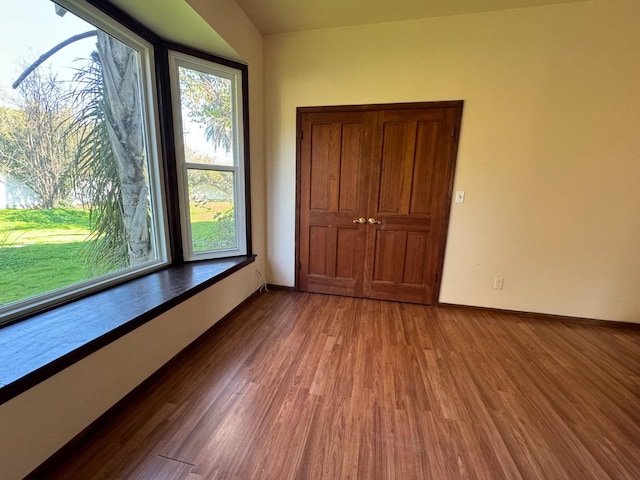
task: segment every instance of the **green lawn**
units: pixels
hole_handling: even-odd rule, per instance
[[[0,249],[0,304],[6,304],[80,282],[88,278],[87,271],[83,264],[77,260],[82,259],[82,252],[83,242],[71,242],[69,243],[34,244],[16,248],[4,247]]]
[[[53,209],[49,210],[0,210],[0,306],[53,290],[75,284],[91,278],[84,257],[84,250],[90,231],[89,212],[81,209]],[[192,231],[195,251],[201,251],[216,248],[235,248],[235,233],[232,214],[224,213],[230,211],[232,204],[228,202],[210,202],[206,204],[191,204]]]
[[[224,212],[232,207],[232,202],[213,202],[201,203],[191,202],[190,207],[190,215],[192,223],[204,222],[211,221],[215,214]]]
[[[233,203],[227,202],[209,202],[205,204],[200,204],[192,203],[190,206],[190,213],[193,248],[195,252],[204,251],[214,249],[236,248],[235,229],[232,213],[230,211]],[[225,212],[230,212],[226,215],[225,216]]]
[[[80,209],[53,209],[51,210],[0,210],[0,305],[9,303],[80,282],[88,278],[87,270],[82,260],[82,249],[89,233],[89,219],[88,212]]]

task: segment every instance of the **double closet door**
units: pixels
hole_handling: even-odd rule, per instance
[[[318,107],[298,109],[298,146],[297,287],[304,291],[428,304],[436,303],[443,259],[462,102],[433,103],[351,107]]]

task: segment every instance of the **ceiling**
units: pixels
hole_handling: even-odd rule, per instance
[[[307,30],[399,21],[421,18],[455,15],[583,1],[590,0],[235,0],[263,34],[271,34]],[[184,0],[108,0],[166,39],[205,51],[215,51],[219,56],[240,60],[238,55],[216,31]]]
[[[235,0],[263,34],[270,34],[297,31],[399,21],[422,18],[445,16],[493,11],[581,1],[586,0]]]

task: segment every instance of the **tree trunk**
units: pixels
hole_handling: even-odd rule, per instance
[[[121,203],[122,215],[127,237],[130,261],[131,265],[143,263],[151,259],[153,255],[150,234],[150,213],[148,191],[146,180],[145,144],[137,52],[118,40],[101,31],[98,31],[97,47],[102,67],[106,97],[104,101],[107,126],[121,184]]]

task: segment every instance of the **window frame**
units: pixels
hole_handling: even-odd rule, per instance
[[[246,98],[245,89],[247,71],[246,66],[217,57],[190,50],[181,49],[174,46],[168,50],[169,69],[175,152],[177,171],[183,257],[185,261],[193,261],[237,256],[250,254],[248,236],[247,206],[246,202],[248,186],[246,180],[247,160],[246,139],[244,133],[247,120],[245,113]],[[179,67],[230,79],[232,87],[232,100],[233,130],[232,151],[233,165],[210,164],[187,162],[185,156],[185,147],[183,137],[183,121],[181,109],[181,94],[179,82]],[[193,247],[189,200],[188,175],[189,171],[215,171],[232,173],[234,177],[234,208],[236,247],[228,249],[194,251]]]
[[[141,277],[170,268],[179,267],[186,262],[183,253],[182,230],[178,190],[178,170],[176,166],[176,148],[168,52],[170,50],[238,70],[237,82],[241,93],[238,97],[238,111],[243,120],[236,132],[241,155],[238,161],[239,167],[244,170],[242,188],[236,195],[239,201],[235,205],[236,211],[242,202],[245,249],[243,253],[221,255],[219,259],[241,257],[253,262],[251,235],[251,215],[249,158],[248,69],[247,65],[161,39],[157,34],[113,4],[99,0],[51,0],[90,23],[129,45],[133,42],[137,51],[142,52],[139,46],[144,45],[148,55],[141,55],[141,92],[144,96],[145,136],[149,159],[150,202],[156,213],[152,230],[159,232],[156,247],[158,260],[142,267],[132,267],[108,276],[97,277],[98,281],[91,281],[48,293],[47,301],[39,301],[41,296],[33,297],[11,305],[11,309],[0,309],[0,331],[4,327],[122,285]],[[201,256],[191,260],[205,260]]]

